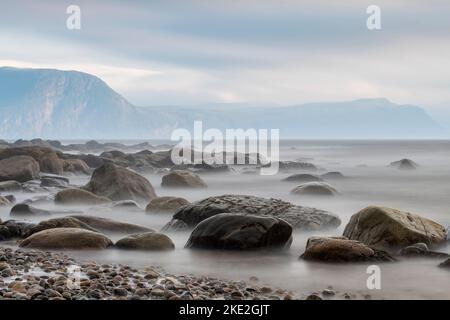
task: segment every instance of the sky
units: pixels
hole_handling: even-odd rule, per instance
[[[47,68],[84,71],[98,76],[133,103],[141,106],[164,105],[197,105],[234,102],[254,104],[292,105],[310,102],[343,101],[356,99],[385,97],[397,103],[418,105],[424,107],[432,114],[450,118],[450,2],[446,0],[370,0],[314,0],[308,1],[294,0],[180,0],[142,1],[90,0],[86,1],[42,0],[0,0],[0,66]],[[81,30],[70,30],[66,27],[67,7],[74,4],[81,8]],[[366,10],[369,5],[378,5],[381,10],[381,30],[369,30],[366,25],[367,15]]]

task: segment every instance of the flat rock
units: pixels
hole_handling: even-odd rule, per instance
[[[140,233],[153,231],[152,229],[145,227],[133,224],[118,221],[111,219],[104,218],[86,215],[75,215],[70,217],[72,217],[77,219],[88,225],[92,228],[104,232],[129,234],[134,233]]]
[[[385,252],[370,247],[356,240],[350,240],[344,237],[312,237],[308,239],[305,251],[301,257],[306,260],[320,261],[325,262],[355,262],[378,261],[395,261],[395,259]]]
[[[180,226],[179,220],[189,228],[193,228],[202,221],[217,214],[224,213],[230,213],[249,214],[259,216],[268,216],[282,219],[289,223],[294,229],[311,230],[319,230],[335,228],[339,226],[341,222],[336,215],[326,211],[314,208],[298,206],[278,199],[273,199],[244,195],[224,195],[220,196],[213,196],[180,208],[174,215],[172,221],[162,230],[171,230],[174,225]]]
[[[55,195],[55,203],[59,204],[68,205],[98,205],[108,203],[112,201],[106,197],[97,195],[91,192],[81,189],[72,188],[70,189],[62,190]]]

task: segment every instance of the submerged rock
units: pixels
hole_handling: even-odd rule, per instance
[[[278,165],[279,171],[284,172],[306,171],[316,171],[317,167],[313,164],[307,162],[291,161],[278,161]],[[270,164],[263,165],[263,167],[267,167],[274,166],[277,164],[273,164],[269,163]]]
[[[286,222],[280,219],[272,217],[223,213],[209,218],[199,223],[193,231],[186,245],[187,248],[246,250],[250,250],[266,248],[285,248],[290,246],[292,239],[292,227]]]
[[[362,242],[372,247],[387,250],[397,250],[421,242],[430,245],[442,243],[446,240],[447,235],[444,227],[437,223],[421,216],[391,208],[375,206],[368,206],[352,216],[344,231],[344,235],[350,239],[357,240]]]
[[[77,228],[84,229],[97,232],[96,230],[85,223],[76,218],[72,217],[63,217],[59,218],[56,218],[43,221],[40,222],[36,225],[29,229],[25,236],[27,237],[35,233],[45,230],[57,228]]]
[[[418,164],[413,161],[409,159],[401,159],[401,160],[390,163],[390,167],[396,168],[402,170],[414,170],[418,168],[419,166]]]
[[[55,214],[73,214],[80,213],[79,211],[67,210],[46,210],[37,208],[25,203],[21,203],[16,205],[12,208],[10,212],[10,216],[45,216]]]
[[[450,258],[448,259],[443,262],[439,264],[439,267],[449,269],[450,271]]]
[[[40,186],[43,187],[47,187],[66,188],[68,185],[69,184],[65,181],[61,179],[49,177],[43,177],[45,178],[41,178],[41,182]]]
[[[330,185],[326,183],[322,182],[309,182],[296,187],[292,191],[291,189],[291,193],[299,195],[325,196],[332,196],[337,194],[337,190]]]
[[[18,222],[14,220],[9,220],[4,222],[0,223],[0,241],[9,240],[17,238],[23,238],[29,231],[29,230],[35,226],[35,224],[22,222]]]
[[[125,168],[110,163],[106,163],[94,171],[90,181],[83,189],[100,196],[103,196],[115,201],[126,200],[133,200],[142,203],[147,203],[157,196],[150,182],[142,176]]]
[[[191,203],[189,201],[183,198],[177,197],[171,197],[167,196],[169,197],[159,197],[154,199],[150,201],[146,208],[146,212],[148,213],[159,212],[169,212],[173,213],[174,212],[180,208],[186,205],[188,205]]]
[[[306,183],[311,182],[322,182],[323,180],[319,177],[315,175],[309,174],[293,174],[284,179],[283,180],[283,181],[296,182]]]
[[[385,252],[370,247],[356,240],[350,240],[344,237],[313,237],[308,239],[305,252],[300,256],[306,260],[310,260],[328,262],[354,262],[377,261],[395,261],[395,259]]]
[[[112,241],[102,234],[87,230],[76,228],[54,228],[35,233],[20,242],[20,247],[44,249],[103,249],[113,245]]]
[[[12,180],[8,181],[6,181],[0,182],[0,192],[4,192],[21,191],[22,189],[22,184],[16,181]]]
[[[55,197],[55,203],[59,204],[70,205],[98,205],[108,203],[112,201],[106,197],[100,196],[85,190],[81,189],[77,189],[73,188],[74,189],[68,189],[58,192]]]
[[[208,218],[221,213],[230,213],[249,214],[259,216],[266,216],[279,218],[284,220],[290,224],[294,229],[313,230],[320,230],[339,227],[341,221],[337,216],[329,212],[314,208],[298,206],[278,199],[270,199],[252,196],[242,195],[221,195],[207,198],[181,208],[175,213],[171,222],[165,226],[164,230],[172,230],[172,227],[181,225],[176,221],[180,221],[187,227],[192,228],[202,221]]]
[[[131,235],[119,240],[115,245],[116,247],[124,249],[149,250],[171,250],[175,248],[175,246],[172,241],[169,237],[161,233],[157,232],[147,232],[145,233],[135,234]]]
[[[11,181],[24,182],[35,179],[39,178],[39,174],[40,170],[39,165],[32,157],[26,156],[15,156],[1,160],[0,161],[0,181]]]
[[[399,254],[402,256],[409,257],[422,257],[439,258],[443,258],[450,257],[450,255],[446,253],[437,252],[433,251],[430,251],[428,247],[425,243],[417,243],[410,246],[408,246],[400,250]]]
[[[205,182],[197,175],[195,173],[185,170],[174,170],[163,176],[161,185],[162,187],[181,188],[206,188],[207,186]]]
[[[335,171],[333,172],[328,172],[324,174],[320,175],[321,178],[327,180],[336,180],[345,178],[345,176],[340,172]]]

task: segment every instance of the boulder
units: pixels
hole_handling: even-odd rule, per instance
[[[22,189],[22,184],[16,181],[12,180],[8,181],[6,181],[0,182],[0,192],[6,192],[17,191],[21,191]]]
[[[288,248],[292,240],[292,227],[286,222],[280,219],[272,217],[264,217],[252,215],[247,215],[223,213],[209,218],[198,224],[192,232],[190,237],[186,244],[187,248],[215,249],[238,250],[250,250],[268,248]]]
[[[326,183],[322,182],[308,182],[310,183],[305,183],[298,186],[292,190],[291,189],[291,193],[298,195],[324,196],[332,196],[337,194],[337,190],[330,185]]]
[[[39,165],[32,157],[26,156],[12,156],[12,157],[0,160],[0,181],[9,181],[13,180],[19,182],[24,182],[35,179],[39,178],[39,172],[40,170]]]
[[[390,163],[390,165],[388,166],[402,170],[414,170],[418,168],[419,166],[418,164],[413,161],[409,159],[401,159],[401,160]]]
[[[305,251],[301,257],[306,260],[320,261],[325,262],[355,262],[378,261],[395,261],[395,259],[387,253],[370,247],[356,240],[350,240],[344,237],[312,237],[308,239]]]
[[[428,246],[445,242],[447,236],[445,228],[440,224],[418,215],[390,208],[377,206],[368,206],[352,216],[344,231],[344,235],[350,239],[361,241],[369,246],[385,250],[396,250],[418,243],[426,243]]]
[[[133,200],[142,203],[147,203],[151,200],[156,197],[155,191],[150,183],[147,179],[140,175],[127,169],[118,166],[111,163],[105,163],[104,165],[96,169],[93,173],[90,181],[83,189],[100,196],[103,196],[115,201],[124,200]]]
[[[51,219],[39,222],[38,224],[30,228],[25,235],[27,237],[35,233],[45,230],[57,228],[79,228],[97,232],[96,230],[85,223],[81,221],[76,218],[68,216],[70,217],[64,217]]]
[[[333,172],[328,172],[324,174],[320,175],[321,178],[327,180],[337,180],[345,178],[345,176],[340,172],[335,171]]]
[[[90,174],[90,170],[91,171],[89,167],[83,160],[79,159],[67,159],[69,160],[64,160],[63,165],[64,171],[76,174]]]
[[[115,245],[116,247],[124,249],[149,250],[171,250],[175,248],[175,246],[171,239],[167,236],[161,233],[157,232],[147,232],[145,233],[135,234],[131,235],[119,240]]]
[[[185,170],[174,170],[163,176],[161,185],[162,187],[183,188],[206,188],[207,186],[206,184],[199,176],[192,172]]]
[[[69,189],[63,190],[59,192],[55,195],[55,203],[59,204],[68,205],[98,205],[112,202],[111,200],[105,197],[97,195],[86,190],[73,188],[74,189]]]
[[[77,228],[55,228],[53,229],[44,230],[33,234],[20,242],[20,247],[42,249],[103,249],[113,245],[112,241],[104,235],[99,233],[88,230]]]
[[[323,181],[320,177],[310,174],[293,174],[283,179],[283,181],[296,182],[306,183],[311,182],[319,182]]]
[[[148,213],[159,212],[169,212],[173,213],[180,208],[186,205],[188,205],[191,203],[189,201],[183,198],[177,197],[173,197],[167,196],[169,197],[158,197],[150,201],[146,208],[146,212]]]
[[[75,215],[71,217],[76,219],[86,224],[93,229],[109,233],[118,233],[127,234],[148,232],[153,231],[152,229],[134,224],[126,223],[110,219],[92,216],[86,215]]]
[[[184,227],[193,228],[202,221],[208,218],[221,213],[234,213],[273,217],[282,219],[289,223],[294,229],[311,230],[320,230],[334,228],[338,227],[341,222],[337,216],[329,212],[314,208],[299,206],[277,199],[270,199],[259,197],[244,195],[221,195],[207,198],[182,207],[174,214],[171,222],[164,227],[164,230],[171,230],[171,226],[181,226],[177,221],[182,221]]]
[[[61,175],[63,172],[63,161],[59,158],[57,153],[52,149],[47,147],[35,146],[28,146],[24,147],[19,147],[6,149],[0,152],[0,160],[8,158],[15,156],[28,156],[32,158],[39,163],[40,171],[43,172]]]

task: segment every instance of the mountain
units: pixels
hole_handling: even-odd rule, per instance
[[[385,99],[365,99],[348,102],[330,103],[314,103],[288,107],[276,106],[255,107],[244,104],[236,105],[214,104],[209,108],[203,107],[136,107],[112,89],[102,80],[86,73],[48,69],[20,69],[4,67],[0,69],[0,138],[7,139],[30,138],[79,139],[144,139],[157,138],[168,139],[173,129],[178,128],[192,129],[195,120],[203,120],[205,128],[211,127],[223,130],[230,128],[247,128],[264,129],[279,128],[281,137],[288,138],[437,138],[444,136],[443,129],[420,107],[408,105],[397,105]]]

